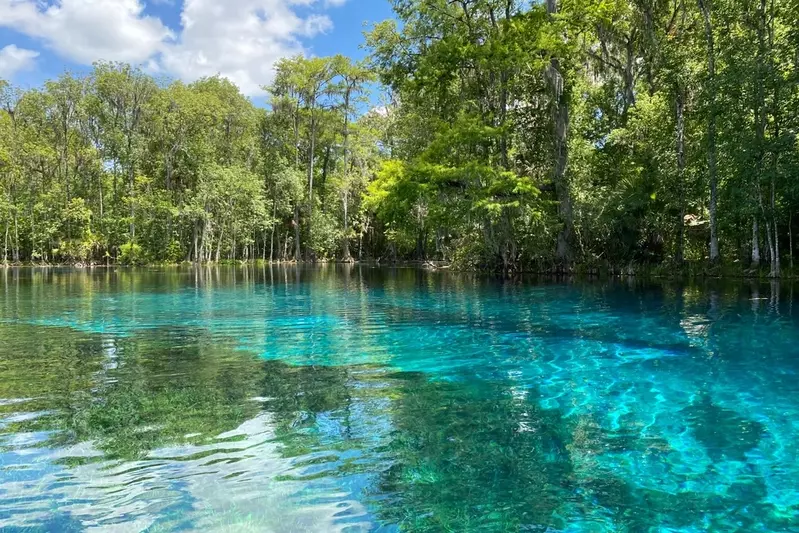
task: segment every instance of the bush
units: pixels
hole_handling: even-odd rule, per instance
[[[141,246],[134,243],[127,243],[120,246],[120,253],[119,260],[121,264],[131,266],[139,265],[145,263],[145,258]]]
[[[178,241],[172,240],[165,250],[164,260],[168,263],[179,263],[185,258],[185,254],[182,246]]]

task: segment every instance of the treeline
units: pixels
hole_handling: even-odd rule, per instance
[[[279,62],[275,83],[269,87],[271,109],[256,108],[231,82],[215,76],[192,83],[160,83],[137,68],[124,64],[98,63],[85,78],[66,74],[36,90],[21,91],[2,81],[0,124],[0,225],[3,262],[140,263],[194,261],[307,259],[349,257],[349,241],[359,244],[365,227],[360,209],[360,194],[379,161],[379,133],[384,119],[376,113],[359,113],[371,72],[341,56],[317,59],[292,58]]]
[[[504,269],[551,268],[566,264],[619,267],[634,264],[683,265],[687,261],[703,265],[769,266],[772,275],[779,276],[781,260],[793,260],[792,223],[797,206],[797,64],[799,60],[799,4],[786,0],[553,0],[532,3],[512,0],[393,0],[399,21],[380,23],[367,37],[378,72],[394,94],[392,161],[384,166],[370,190],[378,218],[391,227],[391,239],[402,252],[437,253],[470,265]]]
[[[190,84],[162,83],[127,65],[101,63],[85,78],[66,74],[40,88],[22,92],[4,83],[0,119],[0,224],[5,262],[153,262],[251,260],[443,259],[471,268],[506,270],[643,265],[739,265],[780,275],[783,262],[793,266],[793,218],[799,204],[797,132],[799,125],[799,5],[789,0],[567,0],[392,0],[397,18],[374,26],[365,36],[370,59],[360,64],[343,57],[285,59],[278,64],[266,109],[256,107],[225,79],[209,77]],[[387,104],[376,107],[366,93],[381,83]]]

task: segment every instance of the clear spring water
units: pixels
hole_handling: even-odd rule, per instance
[[[0,531],[297,531],[778,532],[799,532],[799,311],[794,319],[791,288],[772,285],[641,285],[620,282],[556,283],[505,283],[449,274],[333,266],[316,269],[287,268],[113,271],[0,270]]]

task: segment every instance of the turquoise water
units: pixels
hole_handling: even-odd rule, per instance
[[[293,268],[112,271],[0,270],[0,531],[310,531],[759,532],[799,532],[799,314],[794,319],[792,287],[773,285],[648,285],[625,282],[556,283],[502,282],[452,274],[333,266],[314,269]]]

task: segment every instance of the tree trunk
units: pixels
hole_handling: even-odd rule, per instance
[[[14,263],[20,263],[20,248],[19,244],[18,221],[18,216],[15,210],[13,218],[14,228],[14,238],[13,259]]]
[[[307,228],[308,242],[306,242],[306,250],[305,261],[311,261],[311,242],[312,228],[313,206],[313,188],[315,164],[316,129],[316,124],[315,119],[312,115],[311,122],[310,148],[308,177],[308,188],[309,192],[308,203],[308,215]]]
[[[772,234],[772,226],[771,224],[767,219],[766,224],[766,232],[767,254],[767,258],[770,264],[773,265],[775,255],[774,248],[774,240]]]
[[[112,191],[113,195],[113,204],[118,206],[119,194],[118,175],[117,160],[114,158],[112,171],[113,181]]]
[[[685,211],[685,125],[684,121],[685,101],[685,90],[678,84],[676,92],[676,141],[679,201],[679,213],[677,242],[676,261],[678,265],[682,265],[684,258]]]
[[[218,263],[220,262],[221,247],[224,235],[224,224],[220,223],[219,228],[220,226],[220,234],[218,238],[217,245],[215,253],[215,262]]]
[[[130,242],[134,244],[135,240],[136,225],[135,222],[135,169],[132,161],[128,161],[128,174],[130,199],[129,197],[130,205],[130,224],[129,228],[130,236]],[[128,157],[132,159],[132,139],[129,135],[128,140]]]
[[[757,217],[754,217],[753,221],[752,230],[752,249],[751,264],[752,268],[759,268],[761,260],[759,241],[759,226]]]
[[[62,168],[66,193],[66,204],[68,208],[71,201],[71,193],[69,175],[69,165],[68,161],[69,159],[68,150],[69,146],[68,117],[64,116],[63,119],[63,123],[64,145],[62,153]],[[67,238],[71,240],[71,223],[69,219],[66,220],[66,230]]]
[[[276,198],[273,197],[273,217],[271,233],[270,238],[270,246],[269,250],[270,250],[269,256],[270,264],[274,259],[274,245],[276,229],[277,225],[276,212]]]
[[[624,99],[622,116],[626,123],[628,117],[630,108],[635,106],[635,75],[634,68],[637,59],[634,47],[634,41],[632,36],[628,36],[625,48],[625,60],[623,72],[624,84]]]
[[[99,222],[101,226],[103,221],[104,215],[104,202],[103,183],[102,185],[103,178],[103,174],[101,174],[98,180],[99,198]]]
[[[199,251],[198,244],[199,230],[198,225],[199,227],[199,221],[195,221],[194,225],[193,236],[193,255],[192,259],[195,263],[199,263]]]
[[[205,254],[207,239],[210,222],[207,218],[207,214],[205,219],[203,221],[203,226],[200,244],[199,252],[200,262],[204,262],[206,258]]]
[[[294,218],[293,222],[295,239],[295,261],[301,261],[300,240],[299,212],[299,207],[298,203],[295,203],[294,210]]]
[[[329,143],[325,150],[325,156],[323,160],[322,174],[321,179],[319,184],[320,190],[320,195],[321,209],[322,213],[326,213],[326,203],[325,199],[326,183],[328,175],[329,166],[331,155],[331,147]]]
[[[779,242],[779,237],[778,228],[775,220],[773,227],[774,231],[773,233],[774,243],[773,254],[772,267],[770,276],[773,278],[777,278],[781,277],[780,251]]]
[[[790,261],[791,275],[793,275],[794,264],[793,253],[794,248],[793,244],[792,221],[792,213],[790,213],[789,216],[788,228],[789,236],[789,245]]]
[[[572,243],[574,230],[573,225],[573,212],[570,186],[567,175],[568,159],[568,140],[570,119],[569,114],[569,95],[559,59],[552,56],[547,72],[547,77],[550,87],[552,99],[552,108],[554,128],[554,145],[555,149],[554,174],[553,179],[559,204],[559,216],[563,226],[558,235],[556,253],[558,261],[564,264],[569,264],[573,259]],[[547,0],[547,12],[551,17],[558,13],[557,0]]]
[[[294,129],[295,159],[295,168],[299,173],[300,167],[299,131],[299,119],[300,101],[298,97],[293,119]],[[299,206],[300,198],[295,201],[293,222],[295,238],[295,261],[300,261],[300,219]],[[284,243],[283,261],[287,258],[288,235],[288,231]]]
[[[773,268],[775,254],[770,221],[764,206],[761,187],[763,179],[763,168],[766,154],[765,135],[767,120],[767,114],[765,102],[765,56],[767,52],[765,48],[766,12],[766,0],[760,0],[757,13],[757,52],[755,77],[755,100],[754,105],[755,127],[755,166],[753,173],[755,182],[753,187],[754,201],[753,209],[758,209],[765,222],[766,228],[766,239],[768,256]]]
[[[777,165],[775,161],[775,167],[772,172],[770,197],[771,225],[773,229],[773,238],[771,246],[771,252],[772,256],[770,277],[775,278],[779,278],[781,274],[778,223],[776,213],[776,204],[775,181],[774,172],[775,174]],[[774,158],[776,159],[777,155],[775,154]]]
[[[348,199],[349,195],[345,193],[342,198],[343,204],[343,226],[342,259],[345,262],[351,262],[352,258],[351,258],[349,238],[348,231],[349,233],[348,216]]]
[[[37,227],[35,217],[35,212],[31,206],[29,209],[29,215],[31,223],[30,235],[31,243],[31,260],[33,260],[33,254],[37,248],[36,231]],[[42,258],[43,260],[46,252],[42,251]]]
[[[715,60],[715,44],[710,6],[707,4],[708,0],[697,0],[703,16],[706,42],[708,83],[708,95],[709,103],[707,140],[708,146],[708,168],[710,188],[710,260],[714,265],[720,261],[717,221],[717,212],[718,190],[716,140],[716,96],[715,77],[716,73]]]
[[[342,260],[346,262],[351,262],[351,257],[348,230],[348,211],[349,189],[350,185],[349,178],[349,114],[352,86],[348,82],[344,98],[344,111],[343,170],[344,176],[342,189],[343,219]]]
[[[772,263],[771,278],[779,278],[781,274],[779,236],[776,197],[776,178],[779,171],[779,162],[780,152],[778,147],[773,152],[772,159],[772,163],[770,199],[770,208],[772,224],[774,229],[774,254]],[[774,128],[774,139],[779,143],[781,134],[780,121],[781,116],[780,109],[780,80],[776,79],[774,85],[774,92],[772,104],[772,113]],[[771,25],[768,32],[769,36],[769,41],[768,46],[769,50],[774,50],[774,1],[772,0],[771,5]],[[766,24],[766,20],[765,5],[763,5],[763,23]],[[769,55],[770,67],[773,65],[773,59]]]

